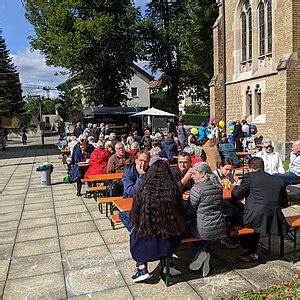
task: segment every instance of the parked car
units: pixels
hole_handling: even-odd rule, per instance
[[[2,128],[0,128],[0,148],[4,151],[6,147],[6,137],[4,131],[4,129]]]

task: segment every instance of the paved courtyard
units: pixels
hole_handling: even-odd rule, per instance
[[[184,274],[172,279],[172,284],[168,289],[158,278],[158,263],[150,263],[150,269],[153,273],[152,279],[146,283],[133,284],[130,278],[134,271],[134,263],[131,259],[127,231],[123,228],[112,230],[106,216],[100,214],[93,199],[75,197],[75,185],[61,182],[66,173],[55,149],[29,150],[17,140],[12,140],[9,144],[6,152],[0,152],[0,295],[5,299],[86,298],[105,299],[113,296],[118,299],[147,298],[196,299],[228,298],[247,290],[258,289],[292,279],[300,270],[297,265],[278,258],[278,239],[274,237],[273,253],[269,253],[261,249],[259,263],[243,264],[236,259],[243,249],[229,250],[217,242],[210,245],[211,258],[211,274],[206,278],[202,278],[201,273],[189,271],[188,266],[191,259],[189,248],[181,248],[176,254],[177,258],[173,261]],[[51,187],[40,187],[40,174],[34,169],[46,160],[54,165]],[[287,242],[287,249],[292,246]]]

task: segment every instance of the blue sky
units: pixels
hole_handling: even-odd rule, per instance
[[[58,69],[53,67],[47,67],[41,54],[37,51],[32,52],[30,49],[30,45],[27,37],[34,34],[34,30],[30,23],[27,22],[24,15],[25,11],[20,0],[0,0],[0,27],[2,30],[2,35],[6,41],[7,49],[9,49],[15,65],[16,65],[21,78],[22,85],[30,84],[54,87],[66,80],[66,76],[56,76],[54,75]],[[135,4],[141,7],[142,13],[145,9],[145,5],[151,0],[134,0]],[[142,62],[138,64],[143,67],[146,64]]]

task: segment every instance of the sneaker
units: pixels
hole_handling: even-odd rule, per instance
[[[151,276],[146,268],[142,269],[137,269],[137,270],[136,274],[135,274],[131,277],[133,282],[139,282],[147,279],[151,277]]]
[[[243,261],[244,262],[249,263],[257,260],[258,258],[258,254],[256,253],[251,253],[253,254],[244,255],[240,255],[238,256],[239,260]]]
[[[225,237],[221,239],[221,244],[225,245],[226,247],[230,249],[234,249],[238,247],[238,245],[232,238],[228,237]]]
[[[209,261],[210,263],[210,253],[206,252],[207,256],[207,257],[203,263],[202,272],[202,276],[205,277],[209,274],[210,270]]]
[[[170,267],[170,275],[173,276],[177,276],[182,274],[181,271],[176,268],[175,265],[171,264]],[[166,273],[166,267],[164,267],[163,272],[165,275]]]
[[[207,257],[207,253],[206,252],[201,250],[202,251],[200,251],[195,255],[193,260],[189,266],[190,270],[195,271],[200,269],[203,263]]]

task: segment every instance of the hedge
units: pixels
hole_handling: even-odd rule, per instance
[[[200,126],[201,123],[204,122],[209,122],[209,115],[190,114],[189,114],[185,114],[180,117],[184,120],[185,125],[189,125]]]

